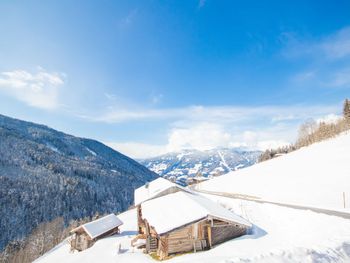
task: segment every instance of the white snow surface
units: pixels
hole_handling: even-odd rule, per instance
[[[350,262],[350,220],[335,216],[318,213],[308,210],[296,209],[280,206],[230,198],[206,195],[215,202],[219,202],[226,207],[253,224],[252,230],[250,234],[226,242],[206,251],[178,256],[164,262],[173,263],[188,263],[192,262],[211,263],[256,262],[261,263],[288,262]],[[347,205],[350,205],[350,134],[345,134],[334,139],[322,142],[311,146],[239,171],[232,172],[202,184],[203,189],[256,196],[273,201],[332,209],[347,212],[350,208],[343,209],[342,191],[346,193]],[[141,250],[131,248],[130,242],[137,232],[137,218],[135,209],[117,216],[125,223],[120,227],[121,234],[99,240],[93,247],[81,252],[70,253],[69,243],[64,241],[36,261],[40,263],[58,263],[65,262],[69,263],[116,262],[127,263],[156,262],[149,255],[143,254]],[[116,252],[120,243],[122,249],[121,253]]]
[[[350,212],[350,134],[344,134],[335,138],[312,145],[273,159],[236,171],[231,172],[201,184],[198,189],[213,191],[251,195],[269,201],[298,205]],[[345,197],[346,206],[344,210],[343,194]]]
[[[223,165],[229,170],[227,171],[233,171],[231,169],[226,162],[226,159],[225,161],[224,157],[220,151],[218,149],[218,155],[219,155],[221,160],[222,160]]]
[[[174,193],[176,191],[182,191],[191,192],[190,190],[171,182],[170,181],[160,177],[140,187],[135,190],[134,195],[135,205],[141,204],[141,203],[146,201],[157,197],[162,195],[162,193],[172,188],[173,188]]]
[[[146,218],[149,224],[154,227],[158,234],[163,234],[182,226],[205,218],[209,216],[230,222],[237,223],[250,227],[252,226],[248,221],[209,199],[197,194],[190,194],[182,191],[176,193],[170,194],[160,198],[153,199],[142,204],[142,214],[143,218]]]
[[[158,174],[160,174],[169,167],[164,163],[159,163],[161,164],[156,164],[152,166],[152,171],[153,171]]]
[[[309,211],[298,210],[269,204],[263,204],[247,201],[242,201],[221,197],[208,196],[215,202],[219,202],[253,223],[252,233],[226,242],[206,251],[178,256],[166,261],[170,263],[211,263],[258,262],[267,263],[282,262],[303,262],[307,263],[316,262],[350,262],[350,221],[339,217],[326,215]],[[128,263],[157,262],[148,255],[143,254],[141,250],[132,248],[130,242],[137,232],[136,209],[117,215],[125,223],[120,227],[121,234],[99,240],[90,248],[81,252],[70,253],[70,247],[66,240],[37,260],[36,263],[97,263],[101,262],[108,263]],[[117,252],[120,243],[122,252]]]
[[[106,216],[105,216],[94,221],[90,222],[78,227],[71,231],[74,232],[78,229],[82,227],[91,238],[93,239],[105,233],[110,230],[123,224],[123,222],[114,214],[110,214]]]

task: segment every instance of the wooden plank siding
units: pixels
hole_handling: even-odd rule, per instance
[[[160,259],[164,259],[168,257],[169,253],[168,255],[168,241],[167,236],[161,236],[159,239],[159,245],[158,249],[157,254],[158,255]]]
[[[246,228],[242,226],[236,225],[231,225],[233,224],[229,225],[223,225],[215,226],[211,227],[212,245],[216,245],[234,238],[244,235],[246,232]]]
[[[246,233],[247,228],[245,226],[212,218],[205,218],[200,221],[194,222],[161,235],[158,235],[155,228],[149,225],[146,219],[143,220],[147,243],[146,248],[146,252],[148,253],[156,251],[161,260],[166,259],[169,255],[179,253],[191,252],[191,251],[195,252],[207,249],[213,246],[242,235]]]
[[[193,247],[194,240],[192,236],[193,229],[192,225],[188,225],[190,226],[185,227],[169,233],[167,237],[168,241],[168,254],[171,254],[181,252],[192,251]]]

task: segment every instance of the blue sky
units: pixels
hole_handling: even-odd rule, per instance
[[[185,148],[208,149],[214,147],[244,146],[261,149],[294,141],[299,124],[308,118],[330,119],[341,112],[342,100],[350,94],[350,1],[237,1],[192,0],[162,1],[25,1],[5,0],[0,2],[0,113],[14,117],[41,123],[74,135],[97,139],[133,157],[144,157]]]

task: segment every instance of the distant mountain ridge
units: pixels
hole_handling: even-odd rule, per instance
[[[92,215],[97,212],[102,213],[122,211],[128,208],[133,202],[133,190],[148,181],[155,179],[157,175],[135,161],[95,140],[80,138],[65,134],[45,126],[19,120],[0,115],[0,212],[1,216],[0,225],[0,250],[11,240],[24,238],[39,223],[52,220],[62,215],[66,221]]]
[[[192,150],[185,150],[178,152],[165,154],[157,157],[140,160],[138,161],[149,169],[166,178],[174,180],[174,179],[181,183],[184,179],[197,175],[201,175],[205,177],[208,177],[220,175],[255,164],[262,151],[251,151],[235,148],[218,148],[206,151]]]

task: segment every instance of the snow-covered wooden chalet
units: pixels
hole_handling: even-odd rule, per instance
[[[191,194],[183,191],[179,191],[159,198],[148,200],[142,204],[142,220],[145,226],[146,251],[149,253],[156,253],[159,259],[164,259],[172,254],[193,251],[194,252],[211,248],[213,246],[239,236],[246,234],[251,225],[249,222],[218,204],[202,196],[195,194]]]
[[[135,205],[137,209],[138,229],[139,234],[146,234],[144,221],[142,219],[142,203],[146,202],[146,201],[161,197],[166,195],[180,191],[189,192],[187,193],[192,193],[192,191],[163,178],[160,177],[148,183],[143,186],[136,189],[134,193],[134,197]]]
[[[72,250],[76,250],[81,251],[86,249],[90,247],[99,239],[119,233],[119,227],[124,223],[114,214],[110,214],[91,222],[87,223],[76,228],[71,230],[71,234],[74,234],[70,242]]]

